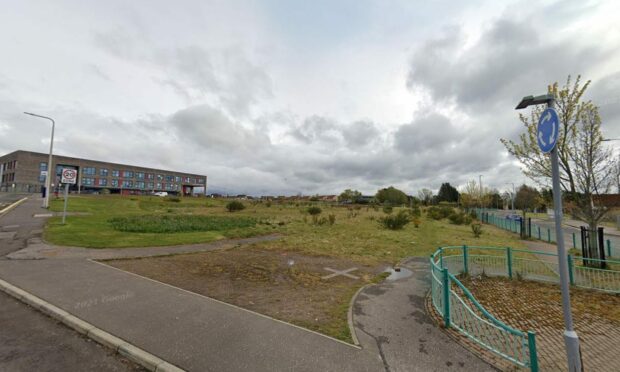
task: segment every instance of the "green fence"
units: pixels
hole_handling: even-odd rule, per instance
[[[484,274],[488,276],[518,277],[523,279],[555,283],[559,283],[558,261],[556,254],[539,251],[521,250],[503,247],[451,246],[439,248],[431,257],[431,289],[432,303],[437,312],[442,316],[445,326],[454,328],[483,347],[521,367],[530,368],[533,372],[538,370],[535,333],[530,331],[526,332],[512,328],[497,319],[481,306],[466,287],[455,276],[461,274],[475,275]],[[568,255],[570,285],[620,294],[620,271],[588,267],[602,264],[599,262],[587,262],[581,258],[577,259]],[[620,261],[606,260],[607,265],[620,265]]]
[[[517,234],[521,234],[522,227],[520,222],[507,218],[501,215],[496,215],[492,210],[486,211],[479,209],[475,209],[478,218],[482,220],[482,214],[485,213],[486,217],[484,222],[491,224],[497,227]],[[555,229],[548,226],[539,225],[535,221],[525,225],[525,234],[533,238],[551,243],[557,242]],[[613,235],[605,234],[604,245],[605,253],[607,257],[620,257],[619,238]],[[576,249],[581,250],[581,238],[578,232],[565,231],[565,239],[566,245]]]

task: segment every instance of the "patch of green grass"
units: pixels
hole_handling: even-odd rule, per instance
[[[195,231],[224,231],[252,227],[256,225],[256,221],[250,218],[238,217],[212,216],[190,215],[144,215],[142,216],[118,217],[111,218],[109,222],[115,230],[126,232],[151,233],[173,233]]]

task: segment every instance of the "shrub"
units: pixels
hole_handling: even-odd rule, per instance
[[[393,207],[390,205],[384,205],[383,208],[383,212],[387,214],[391,214],[393,211]]]
[[[235,200],[228,203],[227,202],[226,209],[230,212],[241,211],[241,210],[245,209],[245,205],[242,202],[238,201]]]
[[[105,188],[103,189],[101,189],[100,192],[101,194],[106,195],[110,194],[111,193],[109,189]]]
[[[471,210],[469,213],[470,218],[473,220],[477,220],[477,215],[475,211],[476,210]]]
[[[418,228],[421,222],[420,218],[416,217],[413,217],[412,219],[413,225],[414,223],[415,228]]]
[[[469,215],[462,212],[455,212],[448,217],[448,218],[452,224],[459,225],[466,224],[470,224],[472,221],[470,216]]]
[[[330,214],[328,215],[329,223],[330,225],[334,225],[336,220],[336,216],[334,214]]]
[[[164,198],[165,201],[169,202],[173,202],[177,203],[182,201],[181,200],[179,197],[171,196],[169,197]]]
[[[454,213],[454,209],[452,207],[446,206],[433,206],[427,209],[427,216],[430,218],[437,220],[441,220],[442,219],[447,218]]]
[[[471,228],[474,235],[474,237],[478,238],[481,236],[482,232],[482,224],[480,223],[472,223]]]
[[[410,209],[410,214],[415,217],[420,217],[421,215],[421,210],[418,206],[414,206],[414,207]]]
[[[383,217],[379,219],[379,223],[385,228],[392,230],[397,230],[401,229],[410,222],[410,218],[409,213],[403,210],[394,215],[390,215]]]
[[[312,207],[308,207],[307,210],[308,214],[312,215],[313,216],[319,215],[322,211],[320,207],[314,206],[310,206]]]
[[[267,201],[265,204],[265,205],[267,208],[271,207],[272,203],[271,201]]]

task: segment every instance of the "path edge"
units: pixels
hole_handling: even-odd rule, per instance
[[[140,348],[99,328],[42,299],[9,283],[4,280],[0,279],[0,290],[20,301],[32,307],[53,318],[81,334],[106,347],[149,370],[155,372],[184,372],[186,371]]]
[[[1,210],[0,211],[0,216],[2,216],[8,212],[16,207],[23,202],[28,199],[28,197],[24,197],[24,198],[14,202]]]

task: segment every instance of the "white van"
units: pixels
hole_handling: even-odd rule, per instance
[[[162,192],[154,192],[153,195],[157,196],[164,197],[168,196],[168,193],[164,191],[160,191]]]

